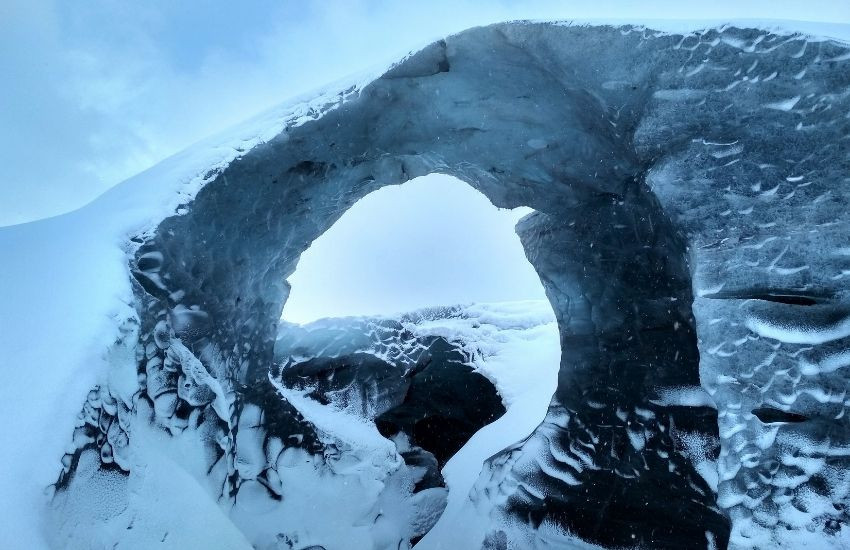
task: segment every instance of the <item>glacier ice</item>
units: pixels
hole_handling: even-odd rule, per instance
[[[841,42],[792,33],[726,26],[683,34],[639,27],[515,22],[470,30],[430,45],[373,79],[269,115],[275,122],[222,148],[185,153],[68,217],[2,230],[0,242],[41,237],[65,270],[59,283],[43,274],[2,281],[4,301],[25,312],[21,289],[81,288],[82,303],[57,295],[57,306],[106,349],[93,356],[57,333],[53,356],[24,349],[19,342],[43,328],[22,318],[1,341],[23,365],[86,364],[60,374],[10,372],[10,386],[58,388],[66,379],[80,396],[78,417],[56,417],[66,439],[47,443],[60,472],[48,511],[48,539],[57,547],[211,546],[277,548],[376,548],[418,546],[487,548],[614,547],[693,548],[846,547],[850,542],[850,428],[847,417],[848,273],[847,210],[850,50]],[[516,310],[443,311],[385,325],[371,321],[324,327],[293,349],[296,335],[278,322],[298,256],[352,204],[372,190],[433,172],[448,173],[474,186],[499,207],[532,207],[516,229],[555,311],[561,364],[545,402],[485,355],[504,351],[505,319],[535,317]],[[467,492],[451,491],[451,452],[431,447],[398,420],[388,440],[373,421],[397,406],[402,385],[389,367],[412,368],[435,340],[463,358],[464,372],[499,394],[510,419],[513,402],[533,393],[546,418],[489,455]],[[295,366],[332,359],[312,372],[348,376],[344,388],[321,380],[284,385],[284,356]],[[326,367],[368,349],[371,374]],[[63,249],[64,242],[87,242],[97,223],[123,238]],[[34,411],[18,422],[27,429],[47,425],[50,411]],[[441,527],[441,510],[452,511],[468,531]],[[14,449],[12,471],[21,475],[24,458]],[[114,295],[96,291],[98,274]],[[321,502],[336,502],[332,521]],[[482,319],[476,329],[458,319]],[[7,273],[24,273],[14,260]]]

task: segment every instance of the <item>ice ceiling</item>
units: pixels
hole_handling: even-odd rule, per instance
[[[516,229],[555,313],[563,349],[557,386],[544,421],[527,437],[489,458],[465,502],[470,511],[467,531],[433,543],[493,549],[568,547],[579,539],[602,547],[697,548],[757,548],[808,543],[833,548],[848,544],[850,421],[845,414],[850,316],[846,278],[850,271],[847,183],[850,178],[850,49],[836,42],[729,27],[681,36],[642,29],[514,23],[469,30],[415,53],[363,88],[345,90],[335,106],[251,149],[210,177],[195,198],[138,239],[131,265],[137,318],[114,349],[115,369],[131,369],[133,375],[91,391],[53,500],[56,546],[142,545],[153,532],[163,545],[192,544],[197,532],[168,513],[156,512],[156,487],[180,476],[149,453],[157,447],[194,480],[191,517],[222,525],[215,539],[226,547],[293,548],[403,548],[426,534],[445,504],[433,460],[445,458],[408,432],[409,417],[398,412],[394,388],[458,376],[424,395],[454,390],[437,401],[460,415],[459,424],[440,423],[448,437],[504,412],[477,374],[444,368],[463,354],[452,342],[410,331],[411,325],[358,327],[383,354],[363,356],[344,346],[333,356],[302,357],[295,367],[317,400],[333,401],[343,387],[360,388],[372,423],[352,425],[337,433],[301,412],[307,410],[284,380],[278,319],[289,290],[283,281],[293,272],[299,255],[359,198],[385,185],[436,172],[452,175],[480,190],[497,206],[535,209]],[[298,532],[279,530],[284,517],[310,527]],[[474,415],[448,406],[475,397]],[[472,318],[469,313],[435,312],[436,317]],[[404,380],[388,373],[388,366],[405,369]],[[337,499],[333,514],[316,505]],[[91,504],[108,487],[109,501]]]

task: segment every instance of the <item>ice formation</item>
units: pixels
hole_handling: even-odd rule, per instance
[[[728,26],[684,33],[655,31],[643,27],[516,22],[475,29],[441,40],[408,57],[377,77],[267,115],[218,148],[201,145],[121,186],[83,210],[56,219],[0,230],[7,267],[0,288],[14,315],[0,342],[15,361],[6,384],[23,392],[7,400],[14,449],[3,457],[5,504],[15,476],[42,480],[52,463],[58,473],[49,504],[43,504],[27,484],[23,502],[48,508],[40,528],[54,547],[383,548],[645,548],[841,548],[850,545],[850,419],[846,416],[850,331],[848,191],[850,180],[850,48],[842,42],[794,33]],[[516,229],[554,309],[561,353],[557,380],[540,387],[521,375],[523,353],[542,361],[521,337],[551,324],[532,307],[450,308],[392,320],[361,319],[297,329],[278,322],[298,256],[354,202],[375,189],[433,172],[448,173],[474,186],[499,207],[532,207]],[[47,242],[42,263],[28,271],[10,243]],[[31,537],[32,520],[9,509],[7,536]],[[463,388],[474,388],[477,414],[444,404],[469,398]],[[76,419],[59,403],[31,411],[44,395],[83,410]],[[44,312],[28,313],[27,295],[56,302]],[[433,436],[460,414],[456,440]],[[526,422],[536,405],[546,417],[535,428]],[[413,418],[441,417],[419,431]],[[481,427],[497,417],[506,434]],[[72,340],[59,329],[79,323]],[[433,404],[420,396],[447,391]]]

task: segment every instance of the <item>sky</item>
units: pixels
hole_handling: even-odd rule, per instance
[[[302,254],[295,272],[289,279],[293,289],[281,315],[286,321],[304,323],[324,317],[404,312],[427,306],[546,299],[541,282],[525,255],[514,227],[518,219],[532,210],[527,208],[497,209],[483,194],[456,178],[440,174],[431,174],[400,185],[383,187],[358,201]]]
[[[0,172],[0,226],[20,223],[76,209],[115,184],[203,138],[291,97],[360,71],[387,63],[441,36],[472,26],[513,19],[630,18],[712,18],[800,19],[850,23],[850,3],[846,0],[714,0],[710,2],[601,0],[585,1],[430,0],[426,2],[390,0],[252,1],[247,2],[147,0],[141,3],[118,0],[0,0]]]

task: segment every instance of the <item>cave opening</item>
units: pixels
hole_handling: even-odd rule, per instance
[[[389,185],[370,193],[356,202],[302,253],[295,270],[287,279],[291,289],[283,309],[282,320],[303,324],[322,318],[381,314],[390,315],[413,311],[419,308],[480,302],[543,301],[547,299],[538,275],[527,259],[514,227],[520,218],[533,211],[525,207],[509,209],[495,207],[485,196],[464,182],[448,175],[434,173],[397,185]]]
[[[388,185],[361,198],[303,252],[288,282],[292,288],[283,310],[275,348],[276,377],[292,403],[303,403],[290,392],[298,392],[314,401],[301,412],[309,420],[318,413],[337,418],[340,412],[375,424],[379,433],[394,442],[407,467],[422,470],[412,490],[413,495],[427,489],[448,488],[444,524],[436,523],[436,531],[456,528],[465,499],[489,457],[527,437],[544,420],[548,403],[556,388],[561,353],[557,320],[539,276],[527,259],[514,225],[532,209],[524,207],[505,209],[495,207],[486,196],[456,177],[434,173],[397,185]],[[411,537],[416,543],[425,533]]]

